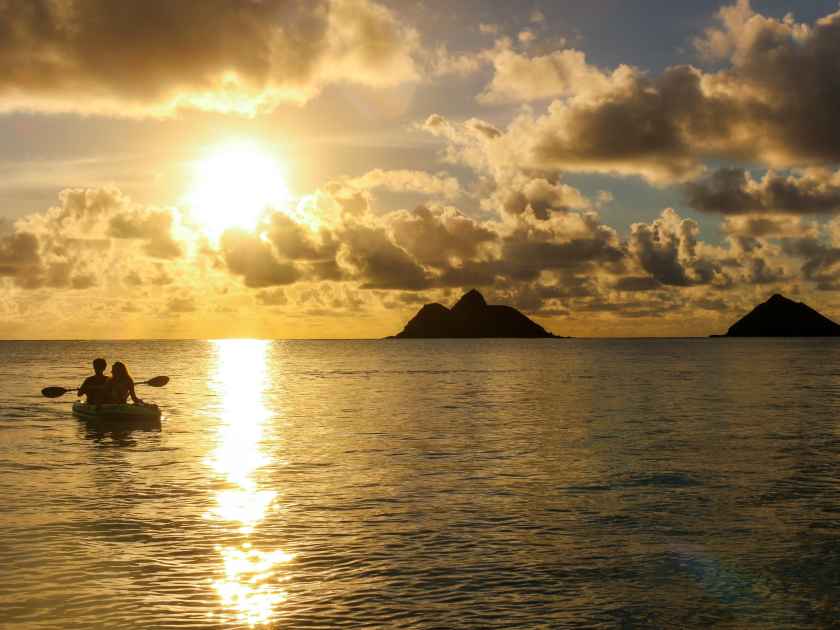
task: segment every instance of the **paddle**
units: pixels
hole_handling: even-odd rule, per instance
[[[41,392],[43,396],[50,398],[56,398],[62,396],[67,393],[78,391],[79,388],[70,389],[59,387],[45,387]],[[135,383],[135,385],[149,385],[155,387],[161,387],[166,385],[169,381],[169,376],[158,376],[146,381]]]

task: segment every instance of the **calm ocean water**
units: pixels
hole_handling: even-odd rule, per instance
[[[566,340],[222,342],[0,342],[0,624],[4,628],[331,628],[340,627],[459,628],[795,628],[836,627],[840,621],[840,342],[825,340]],[[72,394],[52,401],[38,396],[42,386],[76,387],[98,355],[125,362],[135,378],[170,375],[168,387],[137,392],[165,409],[161,425],[108,426],[72,418]]]

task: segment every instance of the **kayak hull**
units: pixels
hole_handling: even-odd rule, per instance
[[[76,417],[88,420],[137,420],[160,421],[161,413],[157,405],[113,404],[91,405],[80,402],[75,402],[72,407],[73,413]]]

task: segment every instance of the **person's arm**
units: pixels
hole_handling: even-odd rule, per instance
[[[88,386],[89,381],[90,380],[86,379],[85,380],[79,388],[78,387],[77,393],[77,397],[81,398],[81,397],[86,395],[89,393]]]
[[[144,402],[137,397],[135,392],[133,380],[129,379],[129,394],[132,400],[136,404],[141,404]]]

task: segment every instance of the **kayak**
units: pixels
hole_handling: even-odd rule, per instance
[[[155,421],[160,420],[161,414],[159,406],[151,404],[110,404],[92,405],[76,401],[72,406],[73,414],[79,418],[91,420],[105,419],[112,420],[150,420]]]

